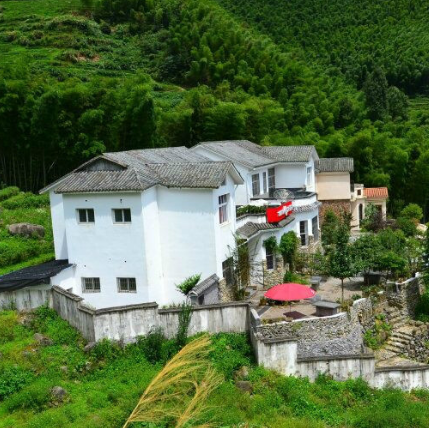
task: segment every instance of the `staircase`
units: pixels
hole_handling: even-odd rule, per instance
[[[393,332],[386,344],[384,349],[398,355],[403,355],[409,348],[411,342],[413,338],[413,334],[411,332],[411,328],[408,326],[403,326],[398,329],[393,331]]]
[[[392,330],[396,330],[403,326],[407,323],[407,317],[401,314],[397,308],[391,308],[388,312],[387,320],[390,325],[392,326]]]

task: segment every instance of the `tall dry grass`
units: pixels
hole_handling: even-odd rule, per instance
[[[199,422],[209,408],[207,397],[222,383],[222,378],[213,368],[208,357],[211,343],[209,337],[205,335],[191,342],[172,358],[151,382],[141,397],[137,405],[122,428],[126,428],[135,422],[151,422],[155,423],[168,420],[176,424],[176,428],[191,427],[191,426],[208,427],[209,424],[199,424]]]

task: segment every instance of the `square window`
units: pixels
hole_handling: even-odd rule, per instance
[[[94,293],[99,292],[101,291],[100,282],[100,278],[92,277],[86,277],[82,278],[82,291],[85,293]]]
[[[114,223],[131,223],[131,210],[129,209],[113,209],[113,215]]]
[[[94,223],[95,221],[94,209],[77,209],[77,215],[79,224],[80,223]]]
[[[134,278],[117,278],[118,288],[118,292],[136,292],[136,279]]]

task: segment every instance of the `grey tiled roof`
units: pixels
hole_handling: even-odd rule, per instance
[[[283,227],[290,223],[294,220],[295,216],[290,216],[276,224],[268,223],[260,223],[248,222],[244,224],[244,225],[237,229],[237,233],[244,238],[248,239],[256,234],[261,231],[268,231],[278,229]]]
[[[158,184],[168,187],[203,188],[218,188],[222,183],[227,173],[232,169],[240,180],[239,174],[231,162],[214,162],[183,147],[172,148],[140,150],[112,153],[107,153],[83,165],[58,181],[55,193],[97,192],[116,191],[142,191]],[[90,167],[95,163],[100,159],[111,166],[111,162],[117,163],[118,170],[103,170],[105,164],[101,165],[100,170],[94,170]],[[42,192],[51,187],[47,186]]]
[[[190,292],[191,293],[197,296],[201,295],[203,293],[208,289],[214,285],[218,284],[219,280],[219,278],[215,273],[207,278],[196,285]]]
[[[319,172],[354,172],[354,162],[353,158],[347,157],[342,158],[321,158],[318,163]]]
[[[315,151],[314,146],[261,146],[246,140],[227,140],[225,141],[204,142],[200,144],[213,152],[225,157],[230,160],[247,166],[252,168],[271,164],[277,162],[307,162]]]

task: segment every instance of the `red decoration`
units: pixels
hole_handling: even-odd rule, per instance
[[[289,201],[284,203],[278,207],[271,208],[267,208],[266,213],[266,218],[268,223],[277,223],[282,220],[286,218],[288,216],[293,213],[292,205],[292,201]]]
[[[264,295],[266,297],[273,300],[282,301],[295,301],[310,298],[315,296],[315,291],[307,286],[295,283],[286,283],[284,284],[279,284],[269,289]]]

